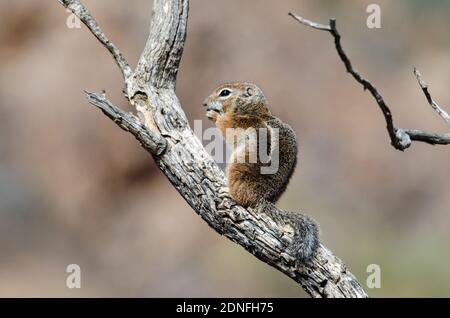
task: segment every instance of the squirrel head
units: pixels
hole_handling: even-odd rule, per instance
[[[237,128],[251,125],[251,120],[264,120],[271,117],[267,101],[261,89],[256,85],[252,83],[240,82],[234,82],[221,85],[214,90],[211,95],[206,98],[203,104],[207,109],[206,116],[218,126],[222,128]]]

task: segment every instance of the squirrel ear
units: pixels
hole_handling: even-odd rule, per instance
[[[246,89],[247,96],[249,97],[254,95],[254,92],[253,88],[249,87]]]

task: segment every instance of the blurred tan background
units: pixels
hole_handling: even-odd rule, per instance
[[[330,35],[302,26],[286,15],[290,11],[323,23],[336,16],[345,48],[356,67],[379,88],[392,109],[398,127],[444,132],[448,127],[429,107],[412,73],[413,65],[422,71],[436,100],[450,111],[450,18],[450,1],[401,1],[191,0],[188,37],[177,86],[179,97],[190,120],[204,119],[204,127],[210,127],[200,103],[218,83],[230,80],[248,80],[260,84],[271,102],[273,112],[291,124],[301,139],[301,160],[290,186],[280,202],[279,207],[310,213],[321,225],[323,242],[345,261],[362,283],[366,282],[366,267],[373,263],[381,265],[381,289],[367,289],[371,296],[450,296],[450,146],[432,146],[416,143],[403,154],[390,146],[383,118],[374,101],[345,71],[335,51]],[[85,28],[71,30],[66,26],[67,12],[55,1],[2,1],[0,5],[0,211],[0,296],[162,296],[236,296],[297,297],[306,295],[295,283],[211,230],[188,206],[155,166],[151,158],[130,135],[123,132],[85,100],[82,89],[95,91],[106,90],[110,99],[125,109],[130,109],[121,93],[122,86],[120,74],[109,54]],[[137,62],[148,32],[150,1],[84,0],[107,34],[118,45],[131,63]],[[82,272],[82,289],[66,289],[66,266],[72,263],[80,264]],[[382,6],[382,29],[367,29],[366,6],[374,2]]]

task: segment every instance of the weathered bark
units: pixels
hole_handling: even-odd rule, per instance
[[[322,245],[310,264],[301,264],[287,251],[294,233],[288,233],[266,215],[259,214],[251,209],[245,209],[234,202],[223,190],[226,186],[226,177],[204,148],[190,127],[175,92],[176,77],[185,41],[188,12],[188,0],[154,0],[152,28],[148,40],[135,72],[131,76],[124,75],[126,95],[132,105],[136,107],[140,117],[125,113],[110,103],[103,94],[86,93],[89,101],[100,109],[123,129],[132,133],[135,137],[152,156],[158,166],[194,211],[202,217],[214,230],[240,245],[264,262],[276,268],[296,281],[313,297],[368,297],[356,279],[347,269],[343,262]],[[85,10],[73,10],[83,5],[77,0],[61,0],[62,3],[80,17],[83,22],[94,20],[91,16],[81,16],[77,13]]]

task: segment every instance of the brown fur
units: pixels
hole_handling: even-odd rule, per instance
[[[261,197],[275,203],[284,191],[295,168],[297,153],[297,143],[295,134],[291,127],[274,116],[270,113],[267,101],[262,92],[256,85],[249,83],[230,83],[219,86],[205,101],[205,106],[214,103],[220,103],[224,114],[215,114],[212,119],[224,136],[228,138],[226,128],[279,128],[279,169],[275,174],[267,175],[259,173],[263,164],[259,160],[255,163],[242,163],[230,162],[227,168],[227,172],[230,194],[235,201],[244,206],[254,206]],[[226,98],[220,97],[220,92],[224,89],[229,89],[233,92]],[[245,154],[246,159],[250,154]]]
[[[307,262],[312,258],[319,244],[317,226],[315,222],[302,214],[277,210],[274,204],[284,192],[294,171],[297,161],[297,138],[291,127],[270,113],[267,101],[262,92],[255,84],[240,82],[224,84],[214,90],[204,103],[207,108],[207,115],[217,126],[233,149],[232,159],[236,159],[240,154],[245,158],[245,162],[229,161],[227,168],[227,172],[229,192],[234,201],[245,207],[251,206],[260,212],[268,215],[283,228],[292,227],[295,231],[294,239],[290,247],[300,261]],[[265,164],[257,158],[256,162],[249,162],[249,158],[258,153],[259,147],[264,146],[263,141],[259,136],[255,139],[249,138],[248,128],[261,128],[278,129],[279,165],[278,170],[272,174],[262,174],[261,169]],[[242,128],[235,135],[240,142],[228,135],[227,128]],[[266,149],[270,149],[276,145],[276,140],[269,134]],[[241,147],[248,139],[255,141],[252,148]]]

